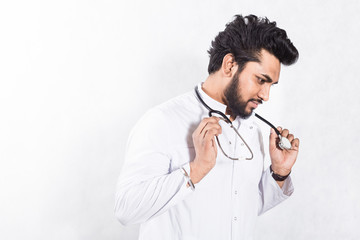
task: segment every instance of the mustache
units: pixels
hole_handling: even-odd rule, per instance
[[[264,102],[260,99],[251,99],[247,102],[253,101],[258,102],[260,104],[261,104]]]

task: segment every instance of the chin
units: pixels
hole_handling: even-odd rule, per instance
[[[247,119],[252,115],[253,111],[251,110],[252,111],[247,111],[242,113],[242,114],[239,115],[239,117],[243,119]]]
[[[255,109],[256,108],[251,108],[250,110],[246,111],[245,110],[245,114],[251,116],[249,115],[253,115],[252,114]]]
[[[254,108],[252,108],[252,109],[246,112],[246,116],[248,116],[245,118],[248,118],[252,115],[254,110],[256,109]]]

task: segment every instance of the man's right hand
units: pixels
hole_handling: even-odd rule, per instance
[[[216,142],[214,137],[222,133],[221,125],[220,127],[219,122],[220,118],[216,117],[209,117],[202,120],[197,128],[192,135],[196,155],[194,161],[190,162],[190,177],[193,183],[196,184],[215,166],[217,153],[217,149]]]

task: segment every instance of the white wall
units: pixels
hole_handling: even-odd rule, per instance
[[[256,239],[316,239],[320,240],[359,239],[360,193],[359,187],[360,149],[359,144],[360,96],[359,65],[360,19],[360,2],[356,0],[340,1],[315,1],[311,0],[293,1],[204,1],[79,1],[1,1],[0,9],[0,239],[68,239],[105,239],[136,239],[138,226],[124,227],[117,223],[113,214],[114,192],[116,181],[122,165],[126,140],[132,126],[147,109],[177,95],[190,90],[207,76],[207,50],[211,41],[237,13],[267,16],[284,28],[301,53],[297,65],[283,68],[279,85],[272,90],[270,101],[257,111],[276,124],[288,127],[301,139],[301,151],[292,174],[296,190],[292,197],[282,204],[259,218]],[[264,125],[265,136],[269,129]]]

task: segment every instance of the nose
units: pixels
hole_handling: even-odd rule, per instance
[[[268,101],[269,99],[270,90],[270,86],[271,85],[267,86],[266,85],[262,87],[258,93],[258,97],[262,99],[264,101]]]

